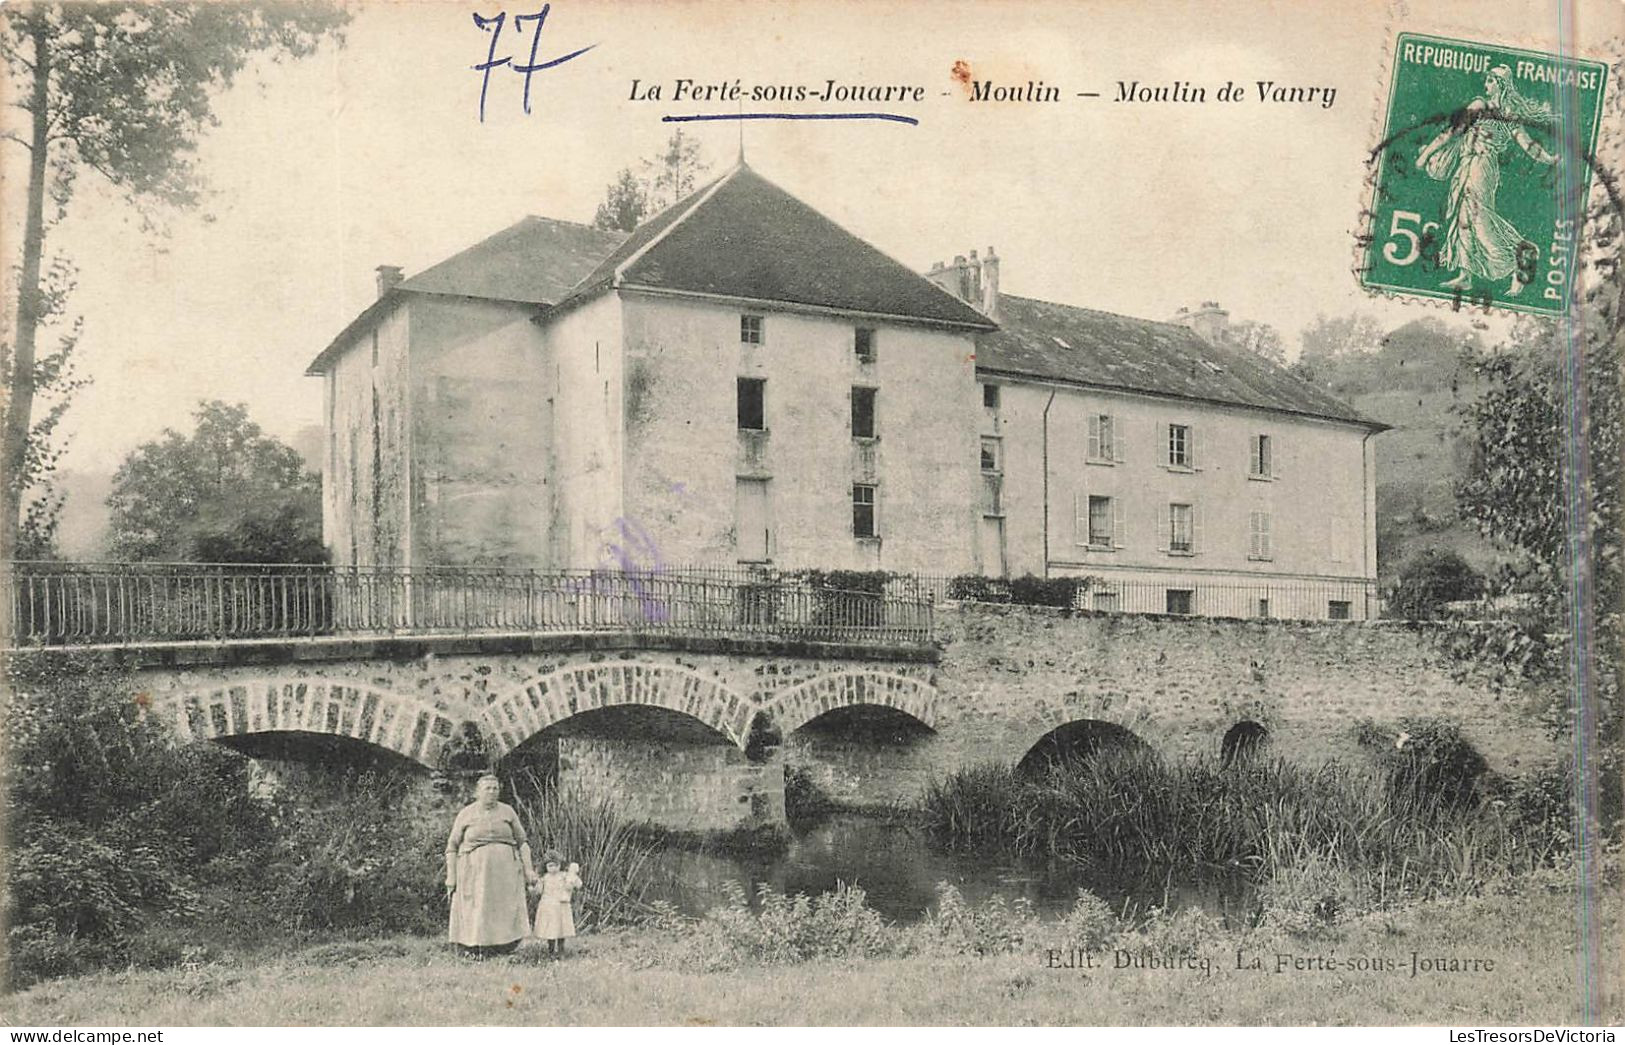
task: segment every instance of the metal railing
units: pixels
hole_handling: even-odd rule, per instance
[[[1213,582],[1195,577],[1156,581],[1097,578],[1077,592],[1076,607],[1105,612],[1147,613],[1236,618],[1315,620],[1366,620],[1376,616],[1374,583],[1360,579],[1290,580],[1263,579],[1253,582]]]
[[[496,568],[364,567],[309,565],[12,563],[10,568],[11,634],[4,637],[12,647],[62,646],[317,636],[364,636],[562,632],[631,632],[917,645],[932,641],[932,602],[911,593],[842,591],[749,568],[563,571]]]
[[[1363,579],[1304,579],[1261,577],[1255,581],[1217,580],[1195,575],[1174,575],[1166,579],[1118,579],[1105,574],[1081,578],[1072,607],[1100,612],[1167,614],[1209,617],[1312,620],[1342,619],[1365,620],[1379,616],[1376,582]],[[1009,601],[1011,579],[968,579],[943,574],[921,574],[909,578],[908,595],[938,602],[965,598]]]

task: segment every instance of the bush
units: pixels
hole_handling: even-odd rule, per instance
[[[1075,606],[1079,590],[1088,586],[1087,579],[1071,577],[1044,578],[1028,575],[1010,581],[1011,599],[1014,604],[1071,608]]]
[[[1010,584],[1003,579],[986,577],[979,575],[961,575],[950,579],[947,590],[947,597],[952,599],[985,602],[998,602],[1002,603],[1010,601]]]
[[[1080,889],[1074,904],[1058,925],[1058,934],[1061,941],[1071,946],[1093,951],[1103,950],[1116,937],[1120,928],[1118,918],[1105,901],[1084,889]]]
[[[994,896],[980,906],[967,903],[955,886],[943,881],[937,885],[937,907],[922,924],[920,931],[926,947],[955,954],[986,955],[1014,953],[1034,941],[1039,934],[1039,925],[1028,899],[1019,897],[1012,905],[1001,896]]]
[[[727,900],[699,919],[682,918],[667,904],[658,904],[644,926],[658,942],[640,955],[640,962],[714,971],[754,964],[787,964],[816,959],[880,957],[897,952],[903,940],[876,911],[868,907],[862,889],[844,885],[816,897],[784,896],[762,883],[757,894],[758,911],[753,911],[742,885],[731,880],[723,885]]]
[[[857,570],[831,570],[806,569],[789,571],[782,575],[785,579],[800,580],[812,589],[823,591],[857,592],[884,596],[887,584],[894,575],[888,571],[880,570],[861,571]]]
[[[1030,574],[1015,579],[990,578],[977,575],[963,575],[952,578],[948,585],[947,594],[949,598],[962,600],[1071,608],[1076,606],[1079,592],[1090,587],[1093,579],[1076,577],[1041,578]]]
[[[1454,724],[1434,719],[1403,718],[1393,735],[1366,720],[1357,727],[1357,740],[1373,755],[1388,777],[1389,789],[1396,801],[1426,802],[1434,799],[1455,805],[1474,805],[1481,797],[1480,782],[1488,770],[1485,761]]]
[[[1387,616],[1420,621],[1436,619],[1443,615],[1446,604],[1480,597],[1484,591],[1484,578],[1455,550],[1443,547],[1429,547],[1419,551],[1408,560],[1401,569],[1397,580],[1386,596]]]
[[[8,697],[5,710],[10,746],[3,786],[12,848],[7,867],[7,921],[11,986],[128,959],[129,941],[144,923],[185,917],[197,911],[198,895],[234,852],[264,844],[272,829],[269,807],[252,794],[246,759],[212,745],[176,746],[167,727],[149,718],[129,676],[94,656],[53,659],[41,667],[13,659],[8,666]]]
[[[239,891],[264,890],[267,907],[294,930],[330,929],[425,933],[443,930],[446,915],[443,896],[444,830],[450,824],[408,812],[419,781],[414,775],[340,767],[326,779],[314,774],[297,799],[285,796],[281,799],[278,837],[255,880],[239,882]]]

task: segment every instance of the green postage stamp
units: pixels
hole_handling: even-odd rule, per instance
[[[1360,266],[1361,280],[1368,289],[1549,314],[1564,312],[1570,296],[1607,75],[1606,64],[1508,47],[1406,33],[1396,40],[1384,135],[1373,157],[1378,165]]]

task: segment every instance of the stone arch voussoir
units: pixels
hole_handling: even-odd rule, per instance
[[[504,755],[548,727],[580,713],[611,706],[633,704],[664,708],[691,716],[725,736],[734,746],[744,749],[756,709],[745,698],[720,681],[679,665],[625,661],[573,665],[530,679],[496,696],[480,715],[487,735],[494,743],[496,756]]]
[[[233,680],[177,690],[154,699],[150,711],[170,724],[182,741],[213,740],[271,732],[313,733],[352,738],[384,748],[433,769],[446,742],[459,730],[460,718],[421,700],[348,679],[274,676]]]
[[[843,671],[821,675],[788,688],[775,696],[764,708],[785,738],[819,716],[834,709],[862,705],[886,706],[909,715],[930,729],[936,728],[938,694],[936,688],[928,683],[912,677],[882,671]]]
[[[1159,754],[1165,755],[1165,741],[1156,716],[1151,708],[1139,702],[1121,701],[1070,700],[1048,701],[1034,706],[1014,736],[1014,757],[1017,761],[1057,729],[1077,722],[1094,721],[1126,730]]]

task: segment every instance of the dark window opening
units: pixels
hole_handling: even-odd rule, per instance
[[[856,328],[854,334],[854,348],[856,357],[860,362],[869,363],[875,361],[875,331],[871,328]]]
[[[853,532],[855,537],[864,538],[872,538],[877,536],[875,494],[877,489],[872,485],[854,484],[852,488],[853,516]]]
[[[1189,615],[1194,612],[1194,591],[1190,589],[1167,589],[1165,597],[1165,608],[1167,613],[1172,614]]]
[[[1002,472],[1002,465],[1000,451],[1000,440],[995,437],[985,437],[981,437],[980,464],[982,472]]]
[[[985,408],[996,409],[1000,406],[1000,390],[999,386],[991,384],[984,384],[982,387],[983,399],[983,404]]]
[[[851,392],[851,433],[854,438],[876,438],[876,407],[877,389],[865,388],[854,387]]]
[[[739,378],[737,383],[738,393],[738,427],[743,430],[765,431],[765,379]]]
[[[1261,434],[1253,437],[1251,441],[1249,467],[1249,474],[1256,477],[1269,478],[1272,474],[1272,445],[1271,436]]]
[[[1352,616],[1352,603],[1348,600],[1329,600],[1328,605],[1328,618],[1334,620],[1349,620]]]

